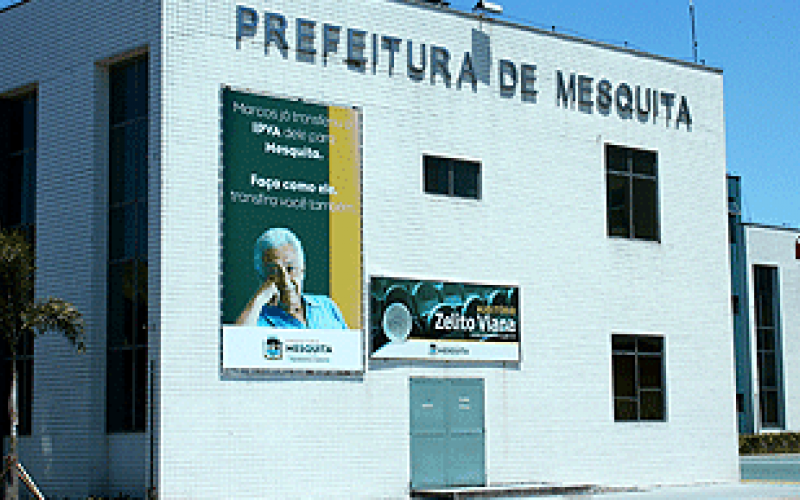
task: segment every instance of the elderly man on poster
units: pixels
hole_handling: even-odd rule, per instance
[[[266,231],[257,239],[254,250],[255,270],[263,282],[236,321],[237,325],[250,326],[264,326],[276,328],[315,329],[347,329],[342,313],[332,299],[326,296],[306,294],[302,293],[305,270],[305,255],[300,241],[291,230],[283,228],[273,228]]]

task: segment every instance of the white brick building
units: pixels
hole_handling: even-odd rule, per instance
[[[740,433],[755,433],[785,431],[800,432],[800,375],[796,361],[800,352],[800,230],[790,228],[768,226],[750,223],[743,226],[740,248],[744,255],[744,261],[739,273],[744,275],[745,290],[735,295],[737,304],[736,318],[742,324],[736,349],[739,399]]]
[[[35,218],[39,294],[66,297],[86,313],[89,354],[75,357],[57,336],[38,338],[34,349],[29,434],[22,437],[22,460],[47,495],[128,494],[142,495],[153,484],[162,498],[405,498],[416,486],[447,486],[453,456],[438,464],[434,447],[411,447],[416,385],[421,380],[478,380],[482,431],[473,484],[544,483],[623,485],[733,481],[738,478],[727,230],[722,74],[719,70],[411,1],[394,0],[229,2],[112,2],[31,0],[0,12],[0,93],[9,117],[27,100],[35,104]],[[224,88],[357,109],[360,118],[363,326],[379,316],[367,292],[374,277],[396,277],[459,284],[512,284],[518,292],[519,340],[515,360],[377,359],[369,355],[369,326],[364,326],[364,368],[353,373],[230,374],[221,365],[223,107]],[[449,165],[477,164],[477,192],[453,193],[453,170],[443,196],[425,164],[432,157],[449,159]],[[3,166],[32,151],[8,140],[0,151]],[[3,224],[25,225],[22,215]]]

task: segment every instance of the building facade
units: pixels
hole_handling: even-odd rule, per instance
[[[733,344],[728,258],[722,75],[719,70],[413,1],[140,2],[112,3],[31,0],[0,12],[0,32],[13,34],[0,52],[3,127],[12,127],[21,98],[35,102],[34,150],[3,144],[3,176],[20,170],[35,179],[34,216],[38,294],[63,296],[84,311],[88,324],[87,354],[77,357],[59,336],[39,336],[31,353],[29,428],[21,441],[21,458],[47,495],[140,494],[152,486],[162,498],[405,498],[416,488],[546,482],[627,485],[732,481],[738,479]],[[306,255],[280,279],[301,282],[316,298],[303,298],[306,330],[248,326],[247,311],[275,279],[260,267],[276,264],[252,246],[262,230],[280,225],[296,232]],[[8,166],[33,150],[34,170]],[[274,321],[259,304],[252,324]],[[310,307],[329,310],[314,328]],[[344,330],[330,322],[341,316]]]
[[[800,318],[798,314],[800,295],[800,229],[770,226],[742,222],[739,208],[742,199],[741,178],[729,177],[729,202],[731,206],[731,226],[732,282],[736,352],[737,400],[740,433],[748,434],[785,431],[798,432],[800,428],[797,367],[793,360],[797,359],[800,336]]]

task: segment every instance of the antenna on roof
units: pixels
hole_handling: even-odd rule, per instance
[[[692,44],[693,58],[695,65],[698,61],[698,47],[696,35],[695,14],[695,10],[693,0],[690,0],[689,6],[689,10],[691,19],[692,37]]]

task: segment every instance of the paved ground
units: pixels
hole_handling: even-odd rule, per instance
[[[686,487],[671,487],[657,488],[642,492],[634,492],[565,496],[559,497],[539,497],[543,498],[567,498],[582,499],[593,498],[599,500],[694,500],[704,499],[727,500],[750,499],[775,500],[800,500],[800,484],[777,484],[755,483],[745,483],[741,484],[692,486]]]
[[[491,494],[486,491],[476,494],[461,492],[455,496],[451,493],[426,497],[431,499],[442,500],[456,499],[461,500],[513,500],[528,499],[579,500],[593,499],[598,500],[730,500],[749,499],[772,500],[800,500],[800,483],[784,483],[746,482],[742,483],[662,487],[649,488],[642,491],[608,492],[591,492],[586,489],[580,491],[573,489],[571,495],[568,490],[555,491],[545,490],[537,491],[533,489],[523,492],[507,492]]]
[[[800,500],[800,455],[774,455],[745,457],[740,458],[742,483],[646,488],[642,491],[610,492],[593,491],[591,486],[556,487],[553,495],[546,485],[533,486],[525,491],[510,492],[499,489],[492,495],[486,490],[483,494],[471,495],[465,491],[460,492],[456,498],[460,500],[483,500],[490,498],[497,500],[518,500],[522,498],[537,498],[586,500],[591,498],[599,500],[729,500],[750,499],[773,500]],[[429,497],[432,498],[455,498],[451,494]]]

